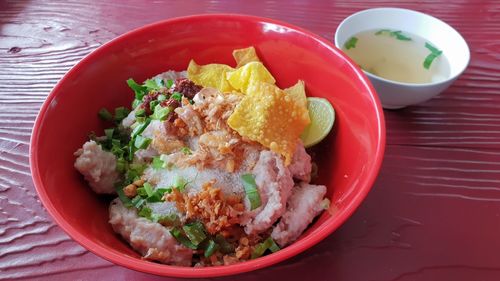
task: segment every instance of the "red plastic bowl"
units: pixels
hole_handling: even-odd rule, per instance
[[[330,43],[314,34],[297,27],[274,20],[242,15],[200,15],[167,20],[140,28],[121,36],[102,46],[83,59],[62,78],[47,98],[36,121],[31,140],[30,164],[35,186],[42,202],[59,225],[75,240],[94,253],[117,264],[136,270],[159,275],[182,277],[209,277],[235,274],[262,268],[287,259],[315,245],[334,231],[352,214],[368,193],[378,173],[382,161],[385,144],[385,129],[382,110],[375,92],[365,76],[352,62]],[[114,233],[108,223],[108,198],[101,198],[93,193],[73,167],[75,158],[73,154],[87,139],[88,133],[92,131],[102,133],[103,127],[96,114],[103,107],[112,108],[122,105],[128,106],[134,95],[124,82],[131,77],[140,81],[169,69],[185,70],[191,58],[202,64],[216,62],[234,65],[231,50],[254,45],[260,57],[282,87],[292,86],[299,78],[305,81],[308,95],[327,98],[335,107],[337,115],[333,133],[316,148],[320,182],[328,187],[327,195],[332,202],[330,212],[324,212],[295,243],[275,253],[253,260],[233,265],[202,268],[176,267],[145,261]]]

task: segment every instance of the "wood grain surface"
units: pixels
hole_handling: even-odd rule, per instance
[[[170,280],[133,271],[112,264],[90,253],[69,238],[51,219],[38,199],[31,178],[28,159],[30,134],[38,111],[49,92],[61,77],[83,57],[107,41],[134,28],[163,19],[199,13],[245,13],[278,19],[303,27],[331,40],[340,21],[352,13],[366,8],[388,6],[415,9],[435,16],[449,23],[465,37],[471,50],[471,62],[465,73],[443,94],[423,104],[396,111],[385,111],[387,126],[387,149],[381,173],[372,191],[360,208],[339,230],[318,245],[294,258],[269,268],[238,276],[238,280],[384,280],[500,280],[500,150],[500,1],[453,0],[445,2],[431,1],[251,1],[247,0],[219,1],[0,1],[0,280]]]

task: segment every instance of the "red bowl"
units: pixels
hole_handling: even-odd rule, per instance
[[[385,128],[382,109],[376,94],[367,78],[353,62],[326,40],[310,32],[288,24],[269,19],[239,15],[200,15],[173,19],[151,24],[125,34],[100,47],[79,62],[60,80],[43,105],[35,124],[31,140],[30,163],[34,182],[41,201],[58,224],[75,240],[92,252],[114,263],[136,270],[159,275],[182,277],[211,277],[235,274],[262,268],[292,257],[318,243],[341,225],[361,203],[369,191],[378,173],[382,161],[385,144]],[[233,265],[202,268],[192,268],[163,265],[144,260],[113,232],[108,222],[108,198],[101,198],[93,193],[73,167],[74,159],[73,153],[87,140],[88,132],[102,133],[103,127],[96,114],[102,107],[112,108],[122,105],[129,105],[134,95],[124,82],[131,77],[140,81],[169,69],[185,70],[191,58],[202,64],[215,62],[234,65],[231,50],[254,45],[260,57],[282,87],[292,86],[299,78],[305,81],[308,95],[326,98],[334,105],[337,115],[333,133],[314,149],[320,173],[317,182],[328,187],[327,195],[332,202],[329,212],[324,212],[295,243],[275,253],[253,260]]]

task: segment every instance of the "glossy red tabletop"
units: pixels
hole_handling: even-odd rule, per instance
[[[65,72],[91,51],[113,38],[130,30],[162,19],[201,13],[242,13],[277,19],[308,29],[331,41],[340,21],[354,12],[371,7],[391,6],[413,9],[430,14],[449,23],[465,37],[471,50],[471,61],[468,69],[448,90],[428,102],[396,111],[385,111],[387,132],[386,156],[379,176],[371,192],[358,210],[340,229],[311,249],[291,259],[268,268],[218,280],[371,280],[375,281],[446,280],[500,280],[500,38],[500,2],[463,0],[440,3],[436,1],[372,1],[365,3],[346,1],[177,1],[96,1],[34,1],[0,1],[0,280],[175,280],[136,272],[113,264],[94,255],[69,238],[52,220],[39,201],[31,179],[28,156],[31,131],[38,111],[49,92]]]

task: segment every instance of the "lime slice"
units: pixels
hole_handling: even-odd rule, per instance
[[[306,148],[310,147],[318,143],[324,139],[332,129],[335,119],[335,113],[334,109],[328,100],[323,98],[309,97],[307,99],[308,103],[308,107],[311,123],[305,128],[300,137],[304,144]]]

